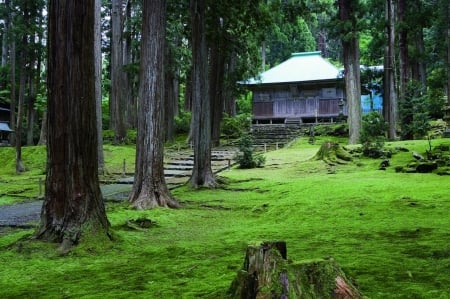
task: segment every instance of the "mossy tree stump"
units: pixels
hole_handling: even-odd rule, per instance
[[[330,141],[325,141],[321,146],[319,150],[313,158],[315,160],[322,160],[329,165],[344,164],[352,160],[351,154],[347,152],[344,148],[339,145],[338,143]]]
[[[348,278],[333,259],[326,259],[308,262],[295,263],[286,259],[286,243],[282,241],[280,242],[267,242],[257,246],[248,246],[243,269],[238,272],[229,290],[229,298],[256,299],[286,298],[293,299],[312,299],[318,298],[325,299],[329,298],[346,299],[363,298],[360,292]]]

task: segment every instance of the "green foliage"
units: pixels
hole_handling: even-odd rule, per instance
[[[253,98],[252,92],[248,92],[247,90],[247,92],[239,97],[236,101],[238,112],[240,114],[252,114],[252,96]]]
[[[416,82],[413,82],[408,85],[407,90],[403,98],[399,103],[399,120],[401,128],[401,135],[402,139],[411,139],[415,138],[420,139],[427,135],[431,127],[429,121],[429,117],[427,109],[427,104],[426,97],[423,91],[423,87]]]
[[[133,129],[129,129],[131,130],[127,130],[127,134],[125,139],[123,142],[124,145],[132,145],[136,144],[137,136],[137,130]],[[110,145],[115,143],[115,134],[113,130],[103,130],[103,140],[104,144],[110,144]]]
[[[347,137],[348,135],[348,124],[346,123],[339,123],[337,124],[317,125],[313,127],[313,132],[315,136],[330,136],[343,137]],[[311,131],[307,133],[311,134]]]
[[[373,111],[363,116],[362,121],[362,126],[360,136],[360,141],[362,145],[363,149],[363,155],[370,157],[377,158],[383,155],[383,151],[384,143],[386,140],[386,132],[388,128],[388,124],[384,120],[383,116],[379,112]]]
[[[254,154],[253,143],[253,139],[250,135],[245,133],[241,137],[239,141],[239,154],[235,157],[238,163],[240,168],[248,169],[258,167],[263,167],[265,163],[265,157],[261,154]]]
[[[240,114],[234,117],[230,117],[229,115],[225,114],[223,117],[221,126],[222,134],[223,134],[228,138],[239,138],[243,133],[244,132],[248,132],[250,128],[251,119],[251,115],[247,114]]]
[[[191,115],[191,113],[189,112],[181,111],[179,115],[175,117],[175,131],[177,134],[188,133],[190,129]]]
[[[427,94],[426,97],[427,110],[431,119],[439,119],[443,117],[444,116],[443,109],[447,102],[447,98],[442,88],[438,89],[430,89]]]

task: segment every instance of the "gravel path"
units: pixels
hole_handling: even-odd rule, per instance
[[[0,206],[0,228],[5,227],[21,227],[28,228],[35,222],[39,220],[41,210],[43,201],[39,199],[38,201],[34,201],[16,204]],[[103,195],[106,201],[114,201],[123,200],[131,190],[132,185],[115,184],[110,185],[105,185],[101,186]]]
[[[42,200],[17,204],[0,206],[0,227],[20,227],[22,226],[27,227],[29,223],[38,220],[39,218],[42,205]]]

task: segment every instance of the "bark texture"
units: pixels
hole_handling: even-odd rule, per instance
[[[138,133],[136,155],[136,171],[133,189],[129,199],[135,209],[146,209],[159,206],[164,207],[179,207],[178,202],[172,198],[165,181],[163,160],[164,156],[164,75],[165,35],[165,22],[166,0],[145,0],[143,10],[143,20],[140,73],[140,83],[138,121]]]
[[[206,6],[204,0],[191,0],[190,4],[192,31],[192,106],[192,114],[191,131],[194,147],[194,165],[191,177],[189,181],[190,186],[195,188],[202,187],[216,187],[217,184],[211,166],[211,113],[210,100],[208,86],[208,54],[206,41],[205,22],[205,10]]]
[[[359,142],[361,127],[361,94],[360,71],[359,44],[357,34],[357,30],[353,14],[354,14],[356,9],[354,1],[339,0],[339,13],[341,21],[347,24],[351,24],[351,28],[342,39],[343,55],[345,74],[346,97],[348,110],[349,136],[349,144],[355,144]]]
[[[125,110],[125,94],[124,90],[125,82],[125,77],[123,71],[123,44],[122,35],[123,33],[122,0],[112,0],[111,33],[111,84],[110,107],[110,125],[115,135],[114,139],[116,144],[122,143],[126,137]]]
[[[332,259],[320,260],[309,262],[293,262],[287,260],[287,256],[286,243],[281,241],[275,242],[266,242],[258,246],[248,246],[243,269],[239,271],[228,292],[229,298],[255,299],[260,298],[309,299],[317,298],[326,299],[350,299],[363,298],[360,292],[340,268],[338,264]]]
[[[395,82],[395,61],[394,57],[395,53],[395,7],[394,0],[386,0],[385,8],[386,28],[386,35],[387,45],[385,49],[384,68],[384,98],[383,109],[384,119],[388,121],[389,125],[388,136],[390,140],[395,140],[397,136],[396,129],[397,131],[398,115],[397,113],[398,109],[397,96]]]
[[[99,185],[97,164],[97,131],[95,101],[94,70],[94,0],[79,1],[75,0],[61,1],[51,0],[49,4],[49,13],[48,40],[49,44],[48,63],[48,91],[47,120],[48,132],[46,189],[37,238],[61,243],[61,250],[65,251],[79,242],[83,234],[94,234],[99,236],[108,236],[109,225]]]

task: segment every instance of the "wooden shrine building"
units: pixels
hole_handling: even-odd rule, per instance
[[[294,53],[289,59],[251,79],[240,83],[247,86],[253,93],[253,124],[294,124],[324,122],[331,122],[336,121],[338,117],[347,114],[344,91],[344,83],[341,71],[322,57],[320,52],[305,52],[303,53]]]

